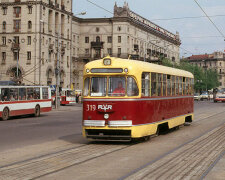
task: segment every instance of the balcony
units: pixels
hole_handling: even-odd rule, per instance
[[[12,47],[11,50],[14,51],[19,51],[20,49],[20,44],[18,43],[12,43]]]
[[[21,17],[21,13],[14,13],[13,16],[15,18],[20,18]]]
[[[101,48],[102,50],[104,42],[91,42],[91,48]]]
[[[55,7],[58,8],[59,8],[59,4],[55,4]]]

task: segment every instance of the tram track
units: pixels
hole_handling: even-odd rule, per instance
[[[224,123],[218,127],[210,130],[196,138],[182,145],[167,153],[155,160],[150,162],[128,174],[119,179],[136,179],[134,180],[143,179],[187,179],[200,179],[201,177],[209,168],[222,153],[224,153],[225,147],[225,125]]]
[[[0,167],[0,180],[9,180],[24,179],[22,180],[31,179],[36,179],[46,175],[51,174],[72,166],[77,165],[111,153],[127,148],[133,145],[133,144],[126,145],[122,144],[117,145],[109,144],[87,144],[89,145],[84,145],[77,147],[71,148],[57,152],[52,153],[23,161],[18,162]]]

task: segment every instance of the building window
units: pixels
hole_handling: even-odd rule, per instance
[[[32,6],[28,6],[28,14],[32,14]]]
[[[17,60],[17,57],[19,61],[19,53],[17,52],[13,52],[14,61],[15,60]]]
[[[121,43],[121,36],[118,36],[118,43]]]
[[[89,54],[89,49],[87,49],[89,48],[85,49],[85,53],[86,55]]]
[[[6,45],[6,37],[2,37],[2,45]]]
[[[118,57],[120,57],[121,53],[121,48],[118,48]]]
[[[31,51],[28,51],[27,54],[27,60],[31,60]]]
[[[108,43],[112,43],[112,36],[108,36],[107,39]]]
[[[27,36],[27,45],[31,45],[31,36]]]
[[[85,37],[85,43],[89,43],[89,37]]]
[[[32,22],[30,21],[28,21],[28,29],[31,29],[32,27]]]
[[[98,35],[96,38],[96,42],[100,42],[100,37]]]
[[[107,48],[107,51],[108,55],[112,55],[112,49],[111,48]]]
[[[117,29],[119,31],[121,31],[121,27],[119,25]]]
[[[6,59],[6,52],[2,52],[2,61],[5,61]]]
[[[14,30],[15,32],[19,32],[21,27],[21,20],[14,20]]]
[[[75,42],[75,40],[76,36],[74,34],[73,36],[73,42]]]
[[[21,7],[14,7],[14,17],[18,18],[19,16],[20,18],[21,11]]]
[[[99,27],[96,27],[96,32],[99,32]]]
[[[3,15],[7,15],[7,7],[3,7]]]
[[[2,24],[3,30],[4,32],[6,29],[6,22],[4,20]]]

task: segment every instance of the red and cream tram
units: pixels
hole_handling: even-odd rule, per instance
[[[129,140],[142,137],[147,137],[157,133],[160,128],[169,129],[173,128],[188,122],[192,122],[193,118],[193,85],[194,83],[193,76],[190,72],[145,62],[126,59],[115,58],[111,57],[107,57],[103,59],[94,61],[87,64],[84,69],[84,81],[83,104],[83,136],[87,138],[109,140]]]

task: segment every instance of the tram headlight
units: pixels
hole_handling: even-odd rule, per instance
[[[91,71],[88,69],[86,69],[86,72],[89,73]]]
[[[104,114],[104,119],[108,120],[107,119],[109,118],[109,114]]]
[[[128,73],[128,68],[125,68],[124,71],[126,73]]]
[[[103,63],[105,65],[111,65],[111,59],[107,59],[109,58],[105,59],[104,58]]]

